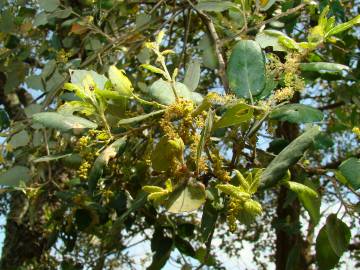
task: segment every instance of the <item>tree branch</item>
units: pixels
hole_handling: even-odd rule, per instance
[[[203,21],[207,27],[213,41],[216,55],[218,61],[219,67],[218,66],[219,71],[218,71],[220,79],[221,79],[225,92],[228,93],[229,91],[229,86],[226,74],[226,66],[224,58],[222,52],[222,48],[221,41],[217,33],[213,22],[211,18],[206,14],[200,10],[196,8],[196,6],[189,0],[187,0],[188,2],[191,6],[200,16]]]
[[[261,22],[252,27],[240,31],[236,33],[232,36],[223,40],[223,43],[226,43],[243,34],[245,34],[258,29],[270,23],[278,20],[281,18],[288,16],[297,12],[301,10],[306,7],[307,3],[303,3],[293,8],[291,8],[282,13],[279,14]]]

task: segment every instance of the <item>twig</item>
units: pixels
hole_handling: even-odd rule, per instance
[[[185,20],[185,10],[184,13],[184,26],[185,30],[184,39],[184,44],[182,53],[183,63],[184,68],[186,67],[187,59],[187,46],[190,29],[191,23],[191,13],[192,15],[191,9],[188,9],[188,13],[187,20]],[[180,64],[181,66],[181,63]]]
[[[222,52],[222,48],[221,41],[217,33],[213,22],[211,18],[206,14],[200,10],[196,8],[196,6],[189,0],[187,0],[188,2],[195,11],[199,14],[203,21],[206,25],[211,36],[213,40],[214,44],[215,51],[217,58],[219,66],[219,75],[223,85],[225,92],[228,93],[229,91],[229,86],[226,74],[226,66],[224,58]]]
[[[223,39],[222,43],[224,44],[243,34],[256,30],[272,22],[279,20],[280,18],[288,16],[297,12],[301,10],[305,7],[306,7],[307,3],[303,3],[293,8],[291,8],[282,13],[279,14],[271,18],[261,22],[252,27],[248,28],[245,30],[244,31],[242,30],[236,33],[232,36],[225,39]]]

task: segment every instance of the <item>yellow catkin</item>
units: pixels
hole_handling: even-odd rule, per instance
[[[286,100],[290,100],[293,96],[294,95],[294,91],[289,87],[285,87],[275,92],[274,96],[274,100],[279,103]]]
[[[217,149],[214,149],[212,155],[213,164],[212,162],[213,172],[214,174],[220,181],[225,182],[230,182],[231,178],[229,173],[225,170],[223,168],[223,162],[219,152]]]
[[[358,139],[360,139],[360,128],[358,127],[354,127],[352,130],[352,131],[356,136],[357,134]]]

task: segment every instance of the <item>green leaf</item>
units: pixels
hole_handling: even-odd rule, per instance
[[[205,247],[201,247],[196,250],[196,259],[198,260],[205,265],[211,266],[212,265],[216,265],[216,261],[214,257],[210,254],[208,252],[206,248]]]
[[[151,193],[162,192],[166,191],[166,190],[160,187],[156,186],[143,186],[142,189],[144,191],[151,194]]]
[[[332,248],[328,237],[327,226],[328,225],[324,225],[321,229],[317,237],[316,242],[316,258],[318,263],[319,269],[320,270],[328,270],[332,269],[336,266],[339,261],[340,257],[336,255],[336,254]]]
[[[149,270],[159,270],[163,268],[170,256],[172,248],[173,248],[173,239],[166,236],[165,235],[162,228],[161,227],[157,227],[153,235],[151,242],[151,249],[154,254],[153,256],[151,265],[146,269]]]
[[[215,186],[217,188],[224,193],[231,196],[232,197],[236,198],[234,199],[245,200],[250,199],[250,194],[246,192],[245,193],[243,188],[234,186],[230,184],[220,184]]]
[[[41,12],[35,16],[34,22],[33,25],[35,27],[40,27],[38,26],[46,25],[48,22],[48,14],[45,12]],[[43,0],[45,1],[47,0]]]
[[[7,10],[2,11],[0,17],[0,32],[7,33],[11,33],[14,29],[16,27],[15,20],[13,13],[10,8]]]
[[[68,17],[72,14],[73,11],[71,7],[67,7],[61,10],[59,9],[53,12],[51,15],[57,18],[64,19]]]
[[[277,155],[270,163],[264,171],[261,177],[261,181],[264,187],[268,187],[273,186],[286,174],[287,170],[299,160],[303,155],[306,150],[312,145],[315,138],[320,132],[319,126],[315,126],[310,128],[305,132],[294,140]]]
[[[144,26],[150,22],[151,20],[151,15],[149,15],[145,13],[141,13],[136,16],[136,28],[138,29]]]
[[[347,250],[350,242],[351,237],[351,233],[350,230],[346,224],[339,219],[337,218],[335,214],[330,214],[332,215],[329,215],[326,221],[326,228],[328,239],[330,243],[330,245],[336,254],[337,256],[341,257],[343,253]]]
[[[51,155],[45,156],[38,158],[34,160],[33,159],[33,163],[46,162],[60,159],[72,156],[74,154],[70,153],[67,153],[69,154],[65,154]]]
[[[39,90],[43,91],[44,90],[44,86],[41,79],[41,76],[37,75],[31,75],[33,76],[28,76],[25,81],[28,87],[35,90]]]
[[[24,111],[27,117],[29,117],[29,118],[36,113],[40,113],[42,110],[42,106],[41,104],[37,104],[33,103],[35,104],[30,104],[30,105],[24,108]]]
[[[6,111],[5,110],[0,108],[0,130],[2,130],[8,128],[10,125],[10,120],[8,115]]]
[[[237,102],[239,103],[229,105],[226,110],[224,114],[222,116],[214,125],[214,129],[224,128],[227,127],[240,124],[244,122],[248,121],[252,118],[254,110],[251,106],[243,102]]]
[[[175,236],[174,242],[175,244],[175,246],[181,253],[194,258],[196,254],[195,250],[194,249],[191,244],[187,241],[178,236]]]
[[[350,186],[356,190],[360,188],[360,159],[354,158],[349,158],[340,164],[339,169],[341,173],[346,179]]]
[[[265,11],[267,10],[275,4],[276,0],[265,0],[267,1],[262,2],[264,1],[260,1],[261,5],[260,6],[260,11]]]
[[[200,227],[202,241],[205,242],[207,241],[214,230],[218,216],[218,211],[212,206],[212,202],[209,200],[207,200],[204,206],[201,222],[201,229]]]
[[[39,2],[40,8],[41,8],[48,12],[52,12],[55,11],[60,4],[60,1],[58,0],[39,0]]]
[[[9,143],[14,149],[25,146],[30,142],[30,137],[27,131],[23,130],[18,133],[17,133],[13,136],[11,138],[9,142]]]
[[[355,25],[360,23],[360,15],[357,16],[349,21],[338,25],[334,27],[326,33],[325,37],[329,37],[333,35],[337,34],[346,30],[354,26]]]
[[[261,48],[257,42],[249,40],[242,40],[237,43],[233,49],[230,57],[227,69],[227,74],[231,90],[240,98],[250,98],[251,96],[255,96],[261,93],[265,86],[266,81],[265,70],[265,62],[263,54]]]
[[[206,120],[205,119],[205,124],[201,132],[201,135],[197,149],[196,162],[196,166],[198,174],[199,172],[199,162],[204,148],[207,140],[210,137],[213,125],[214,117],[214,111],[210,109],[209,109]]]
[[[296,270],[298,265],[300,265],[300,261],[301,257],[300,258],[301,252],[301,248],[299,244],[296,244],[292,246],[287,259],[286,262],[286,266],[285,270]]]
[[[169,139],[166,137],[162,137],[151,154],[151,160],[153,169],[157,171],[167,171],[172,168],[174,164],[178,162],[183,163],[183,152],[185,148],[184,144],[181,138]]]
[[[323,118],[323,114],[321,111],[310,106],[305,105],[301,104],[287,104],[273,110],[270,114],[269,117],[272,119],[280,121],[286,121],[292,123],[303,123],[318,122],[322,120]]]
[[[175,96],[171,85],[169,82],[162,80],[164,79],[159,79],[152,84],[149,89],[149,94],[159,102],[165,105],[169,105],[175,102]],[[185,99],[190,100],[197,104],[201,103],[203,99],[201,95],[198,93],[193,92],[189,90],[185,84],[176,81],[175,86],[176,92],[178,96]]]
[[[324,73],[336,73],[340,72],[344,70],[348,70],[351,69],[347,66],[341,64],[324,62],[315,62],[311,63],[300,63],[300,68],[302,71],[306,71]]]
[[[94,192],[97,185],[98,181],[102,175],[104,167],[108,164],[109,160],[117,155],[121,148],[125,146],[127,139],[126,135],[125,136],[118,139],[111,144],[103,151],[101,153],[96,159],[90,171],[89,176],[89,191]]]
[[[205,192],[205,188],[203,184],[199,182],[191,181],[185,186],[180,186],[173,191],[170,195],[167,204],[167,208],[170,213],[179,213],[195,211],[196,210],[203,205],[206,199]]]
[[[117,92],[119,91],[105,90],[95,90],[95,94],[100,97],[107,99],[110,99],[118,102],[122,102],[126,101],[129,97],[129,95],[123,93]],[[118,105],[117,103],[116,105]]]
[[[162,114],[166,111],[164,110],[159,110],[157,111],[151,112],[151,113],[134,117],[125,119],[121,119],[118,123],[118,125],[126,125],[135,123],[140,122],[151,117]]]
[[[283,51],[285,52],[289,50],[284,46],[284,45],[279,42],[279,37],[282,36],[286,36],[285,34],[279,31],[275,30],[264,30],[256,35],[255,41],[264,49],[268,47],[272,47],[274,51]]]
[[[320,220],[320,214],[321,198],[319,197],[316,198],[312,196],[305,193],[302,193],[298,194],[299,199],[306,210],[308,212],[313,224],[317,225]],[[312,182],[310,180],[306,179],[304,182],[304,184],[313,190],[316,190],[316,185]]]
[[[307,186],[297,182],[290,181],[286,181],[285,183],[284,181],[284,185],[286,185],[289,189],[298,194],[303,194],[308,196],[317,198],[318,196],[317,192],[316,191],[312,189]]]
[[[166,77],[166,73],[161,69],[154,66],[150,64],[144,64],[140,65],[140,66],[154,73],[160,74],[164,76],[165,77]]]
[[[42,124],[44,127],[57,129],[64,132],[72,131],[74,134],[78,134],[82,133],[86,129],[95,129],[98,125],[86,119],[76,116],[69,116],[63,115],[59,113],[53,112],[43,112],[39,113],[33,115],[33,120],[34,122]]]
[[[217,68],[218,65],[218,61],[215,53],[215,49],[212,41],[210,37],[206,34],[201,38],[201,39],[199,43],[199,48],[201,51],[202,62],[203,66],[204,66],[210,69],[213,69]]]
[[[188,66],[185,74],[184,83],[188,88],[191,91],[195,91],[199,83],[200,77],[201,68],[200,70],[200,64],[198,61],[194,60],[195,61],[191,61]]]
[[[58,113],[65,115],[70,115],[70,116],[74,114],[74,112],[79,112],[87,116],[94,115],[96,112],[96,108],[91,104],[86,102],[80,101],[71,101],[65,103],[58,108]]]
[[[203,11],[212,12],[222,12],[231,8],[236,8],[237,10],[237,6],[236,4],[229,1],[202,1],[196,5],[196,8]]]
[[[0,185],[3,185],[13,187],[18,187],[21,182],[25,182],[25,183],[30,180],[31,176],[30,175],[30,170],[26,167],[17,165],[2,173],[0,175]]]

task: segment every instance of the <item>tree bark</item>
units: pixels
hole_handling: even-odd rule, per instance
[[[7,216],[7,220],[5,228],[5,238],[2,250],[2,254],[0,262],[0,269],[5,270],[12,270],[18,269],[28,261],[34,259],[36,260],[40,258],[47,245],[47,238],[43,235],[42,211],[38,211],[30,213],[28,199],[21,191],[11,192],[10,206],[10,210]],[[0,72],[0,104],[3,104],[6,110],[13,121],[22,120],[26,118],[23,108],[31,103],[32,97],[23,89],[18,89],[6,95],[4,91],[4,86],[6,82],[6,77],[4,73]]]
[[[276,267],[277,270],[287,270],[291,269],[296,270],[300,270],[307,269],[307,266],[305,253],[305,244],[300,231],[300,222],[299,220],[301,207],[299,201],[296,197],[290,200],[290,191],[286,188],[282,186],[278,194],[276,216],[274,219],[274,223],[276,230],[276,251],[275,255]],[[292,124],[285,122],[279,124],[276,132],[278,137],[285,139],[290,142],[299,136],[299,126],[296,124]],[[292,181],[296,181],[296,171],[292,170],[291,169]],[[296,95],[292,101],[293,102],[299,102],[299,95]]]

